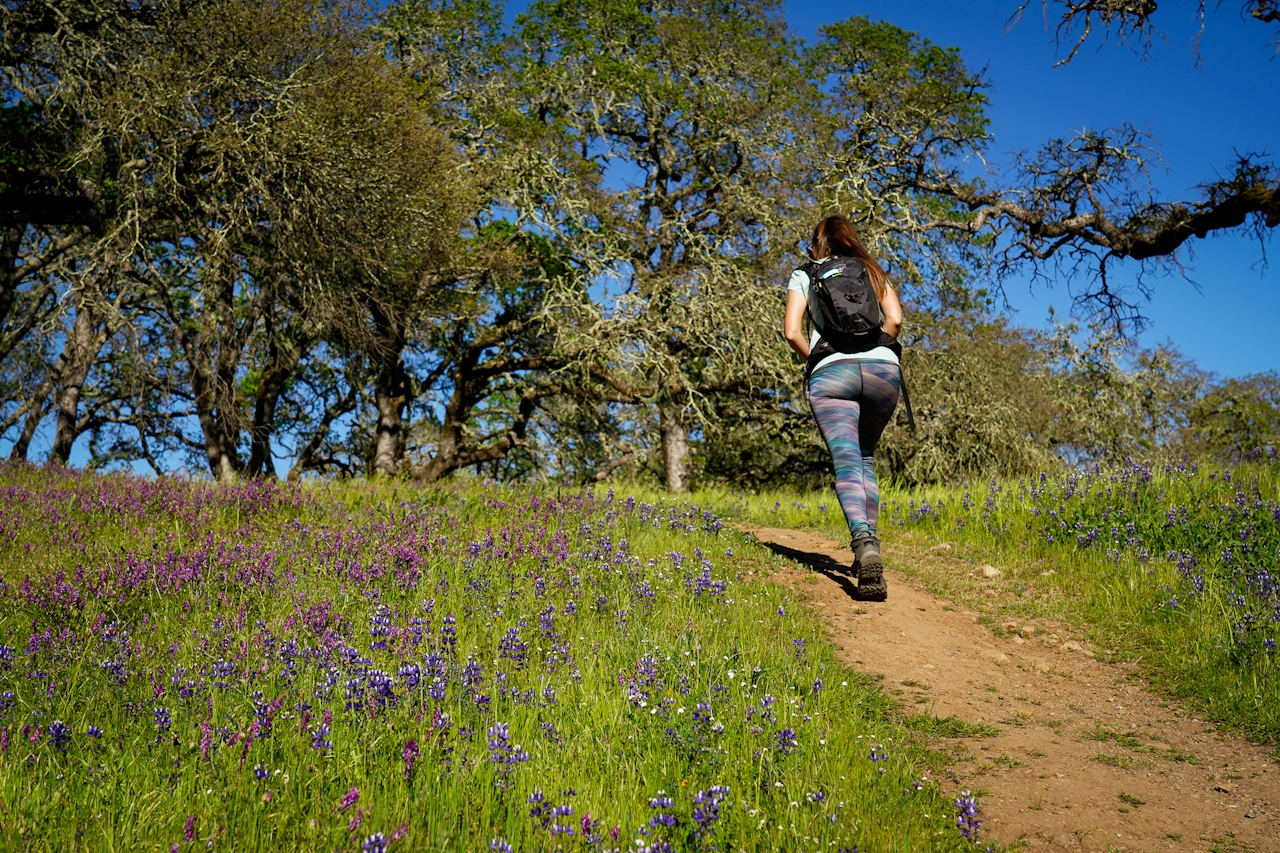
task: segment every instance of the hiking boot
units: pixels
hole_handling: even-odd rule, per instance
[[[882,602],[887,600],[887,582],[882,574],[876,582],[868,582],[860,581],[856,589],[855,600],[865,601]]]
[[[855,554],[854,564],[860,587],[864,584],[877,584],[882,581],[883,571],[883,565],[880,553],[880,543],[877,537],[866,536],[855,540],[851,544]]]

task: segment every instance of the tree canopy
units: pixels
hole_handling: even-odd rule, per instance
[[[1216,232],[1248,229],[1261,236],[1280,225],[1280,177],[1267,157],[1248,153],[1192,200],[1162,200],[1147,183],[1151,139],[1131,127],[1049,142],[1002,179],[972,171],[991,146],[986,79],[956,50],[863,16],[830,23],[810,45],[791,35],[777,0],[538,0],[510,22],[490,0],[402,0],[374,10],[353,0],[2,0],[0,33],[0,431],[13,456],[66,464],[80,439],[93,466],[148,465],[157,473],[203,470],[215,478],[359,473],[437,480],[466,468],[487,475],[589,483],[626,471],[682,492],[698,482],[816,481],[828,471],[805,407],[799,366],[778,335],[785,279],[814,220],[833,211],[850,215],[911,306],[906,369],[918,402],[921,430],[890,426],[882,451],[894,476],[916,482],[955,480],[1071,460],[1163,452],[1176,447],[1233,458],[1274,444],[1272,376],[1222,384],[1168,350],[1137,351],[1126,336],[1142,322],[1142,304],[1111,286],[1108,273],[1120,261],[1177,266],[1182,246]],[[1085,276],[1078,308],[1093,329],[1020,330],[995,314],[990,293],[1005,275]],[[1051,3],[1076,51],[1100,26],[1118,39],[1147,39],[1155,3]],[[1274,3],[1252,2],[1246,12],[1274,22]]]

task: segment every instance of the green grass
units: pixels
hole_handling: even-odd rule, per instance
[[[1100,727],[1085,733],[1085,737],[1092,740],[1105,742],[1109,741],[1134,749],[1143,749],[1144,745],[1140,740],[1130,735],[1124,735],[1104,727]]]
[[[930,714],[905,716],[902,722],[907,728],[928,736],[952,738],[994,737],[1000,734],[999,729],[991,725],[970,723],[960,720],[953,715],[941,718]]]
[[[35,850],[357,849],[381,835],[392,849],[475,850],[500,837],[518,849],[793,849],[954,850],[965,846],[952,823],[953,808],[935,784],[912,784],[931,759],[873,682],[838,663],[820,625],[784,588],[761,579],[778,560],[698,506],[602,493],[565,494],[481,485],[425,490],[402,485],[215,487],[178,480],[152,481],[0,466],[0,787],[0,848]]]
[[[1131,758],[1120,756],[1113,756],[1101,753],[1094,758],[1099,762],[1111,766],[1128,769],[1137,763]]]
[[[1187,462],[1153,467],[1137,466],[915,491],[884,489],[879,530],[891,557],[946,541],[954,547],[942,560],[900,559],[894,567],[918,578],[931,590],[987,612],[993,618],[1045,619],[1086,629],[1095,648],[1139,665],[1141,671],[1163,694],[1187,700],[1196,714],[1264,742],[1280,743],[1280,676],[1276,648],[1280,641],[1280,505],[1280,463],[1264,459],[1231,469],[1199,468]],[[832,492],[807,495],[781,493],[739,498],[715,493],[716,502],[731,517],[758,524],[806,528],[840,541],[848,535]],[[1002,570],[1002,577],[989,581],[975,571],[957,571],[956,560],[974,566],[989,562]]]

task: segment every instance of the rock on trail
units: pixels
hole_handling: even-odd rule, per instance
[[[995,736],[934,739],[934,747],[949,750],[954,758],[951,784],[981,792],[982,838],[1027,845],[1028,849],[1097,851],[1214,850],[1280,852],[1280,772],[1265,747],[1216,733],[1214,726],[1186,716],[1150,690],[1127,667],[1096,661],[1090,648],[1059,625],[1005,621],[996,632],[980,622],[978,613],[925,593],[891,569],[895,562],[925,563],[963,573],[974,569],[947,549],[885,544],[889,596],[886,602],[856,601],[851,594],[855,584],[837,572],[852,559],[847,547],[818,535],[795,530],[742,526],[773,551],[793,562],[770,579],[793,588],[824,618],[841,657],[852,666],[883,677],[884,688],[903,704],[904,714],[928,714],[996,728]]]

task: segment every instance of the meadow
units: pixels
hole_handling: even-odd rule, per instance
[[[566,493],[474,483],[423,489],[402,484],[228,485],[52,470],[8,463],[0,474],[0,847],[30,850],[406,849],[511,850],[951,850],[971,846],[979,826],[974,804],[921,777],[929,756],[899,726],[875,682],[837,663],[820,627],[780,586],[763,581],[775,558],[700,505],[676,500],[642,500],[609,490]]]
[[[1280,745],[1280,689],[1276,653],[1280,630],[1280,461],[1259,454],[1230,469],[1177,458],[1157,465],[1135,463],[992,481],[969,486],[885,491],[880,528],[892,554],[894,544],[939,548],[974,565],[992,564],[1001,576],[989,579],[980,572],[957,573],[908,559],[889,562],[934,592],[976,606],[997,633],[1003,617],[1048,618],[1081,630],[1111,659],[1136,662],[1144,676],[1166,695],[1186,700],[1186,710],[1261,742]],[[728,515],[766,525],[817,530],[841,542],[849,536],[833,492],[808,494],[716,495],[711,503]]]

